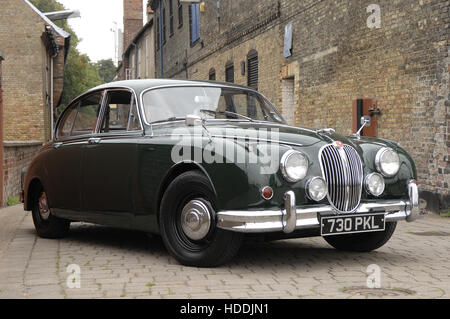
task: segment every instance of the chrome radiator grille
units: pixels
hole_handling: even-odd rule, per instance
[[[360,202],[363,178],[363,172],[361,160],[355,149],[347,145],[339,147],[332,144],[324,147],[320,152],[319,156],[323,175],[328,184],[328,200],[333,207],[340,212],[351,212],[357,208]]]

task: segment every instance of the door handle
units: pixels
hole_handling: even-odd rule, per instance
[[[91,145],[99,144],[101,142],[101,138],[91,138],[89,139],[88,140],[88,144]]]
[[[53,145],[54,149],[58,149],[64,144],[59,142],[58,143],[54,143]]]

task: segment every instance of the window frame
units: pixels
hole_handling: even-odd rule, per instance
[[[93,136],[98,130],[99,124],[99,120],[102,116],[104,100],[105,96],[104,93],[104,89],[97,89],[99,90],[89,91],[78,97],[69,104],[60,116],[57,122],[55,131],[55,135],[54,141],[78,140]],[[59,133],[61,126],[62,122],[65,118],[70,109],[77,105],[80,101],[90,96],[90,95],[98,94],[99,92],[101,96],[99,116],[95,127],[90,133],[78,135],[70,135],[66,137],[59,137]],[[78,115],[78,109],[74,122],[74,124]],[[72,129],[73,131],[73,126]]]
[[[216,72],[215,68],[210,68],[208,76],[209,81],[216,81]]]
[[[190,39],[190,43],[191,47],[195,46],[200,40],[201,39],[200,30],[200,5],[199,3],[197,4],[190,4],[189,7],[189,19]],[[196,22],[194,25],[194,16],[193,11],[194,13],[194,7],[197,12],[196,13],[197,20],[196,18]],[[197,32],[194,32],[194,28],[195,30]]]
[[[178,28],[180,29],[183,25],[183,6],[180,1],[181,0],[177,0],[178,2],[178,8],[177,6],[178,12]]]
[[[225,82],[234,84],[235,82],[235,76],[234,61],[228,61],[225,66]],[[232,81],[229,81],[228,76],[229,69],[233,71],[232,76]]]
[[[203,87],[209,88],[232,89],[250,92],[260,97],[264,101],[271,106],[282,122],[281,125],[287,125],[286,121],[282,115],[276,107],[266,96],[261,93],[250,88],[242,87],[238,87],[233,84],[228,85],[224,84],[204,83],[202,85],[184,84],[176,84],[162,85],[154,87],[148,88],[140,92],[140,99],[142,116],[141,119],[145,125],[149,127],[153,137],[153,128],[162,126],[176,122],[185,121],[185,119],[181,120],[174,121],[170,121],[158,123],[153,123],[149,122],[147,118],[145,113],[144,96],[147,93],[155,90],[173,88]],[[211,121],[223,121],[223,119],[211,119]]]
[[[169,37],[172,37],[174,34],[174,15],[173,0],[168,0],[169,2]]]
[[[130,88],[126,87],[112,87],[110,88],[105,88],[89,91],[81,95],[72,101],[66,108],[60,116],[56,124],[54,141],[62,142],[67,141],[84,139],[89,138],[94,136],[133,135],[144,135],[144,123],[143,118],[141,113],[140,100],[134,90]],[[126,91],[131,92],[133,98],[135,102],[140,125],[141,129],[139,130],[127,131],[123,131],[119,134],[109,133],[101,133],[101,124],[103,120],[106,104],[106,96],[108,91]],[[61,127],[61,124],[66,115],[69,110],[83,99],[87,97],[92,94],[101,92],[101,103],[99,115],[95,129],[91,133],[87,134],[80,135],[70,136],[60,138],[58,134]]]
[[[257,51],[253,49],[248,53],[247,58],[247,85],[257,91],[259,87],[259,55]],[[252,77],[256,77],[256,87],[252,85]],[[256,60],[256,74],[252,74],[254,73],[251,71],[255,71],[255,69],[251,67],[253,66],[254,67],[252,63],[255,63]]]
[[[98,136],[114,136],[135,135],[142,135],[144,131],[144,128],[140,112],[138,103],[137,96],[134,91],[134,90],[126,88],[106,88],[103,93],[103,98],[101,111],[99,117],[100,119],[93,135]],[[131,93],[132,100],[133,99],[136,106],[140,128],[139,130],[128,130],[129,122],[129,118],[127,125],[127,130],[119,131],[105,132],[101,132],[101,128],[104,118],[106,110],[107,97],[109,92],[117,92],[120,91],[125,91]],[[130,102],[130,109],[131,107],[131,100]]]

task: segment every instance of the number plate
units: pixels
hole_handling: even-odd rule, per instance
[[[382,213],[356,214],[346,215],[321,216],[320,220],[321,224],[321,235],[324,236],[344,234],[358,233],[369,232],[381,231],[385,230],[385,216],[384,212]]]

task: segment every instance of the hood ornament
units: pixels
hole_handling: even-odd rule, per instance
[[[338,149],[342,148],[344,146],[343,142],[339,141],[334,141],[333,144],[334,147]]]
[[[317,130],[316,129],[316,133],[319,134],[326,134],[330,135],[335,133],[335,130],[332,128],[326,128]]]

